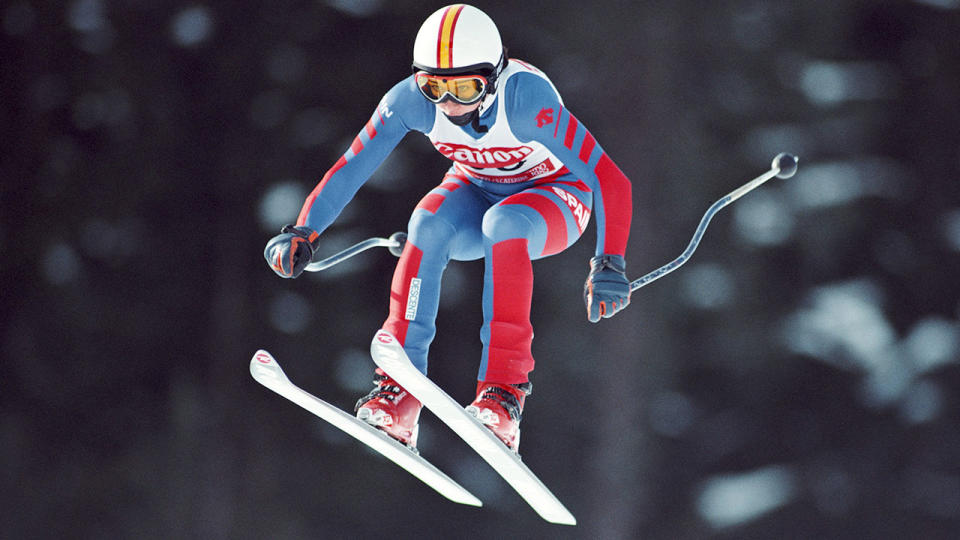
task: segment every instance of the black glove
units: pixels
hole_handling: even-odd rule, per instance
[[[588,314],[588,319],[592,322],[598,322],[601,317],[608,318],[624,308],[629,304],[631,290],[630,283],[625,274],[625,261],[623,257],[618,255],[600,255],[592,258],[590,262],[591,270],[584,287],[584,298]]]
[[[281,234],[274,237],[268,242],[264,251],[265,258],[272,269],[280,276],[286,278],[297,278],[312,260],[313,255],[319,244],[319,233],[305,226],[286,225],[281,230]]]

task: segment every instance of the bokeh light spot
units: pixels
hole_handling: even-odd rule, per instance
[[[184,47],[191,47],[196,46],[210,38],[213,30],[213,20],[209,10],[204,6],[195,6],[180,11],[171,22],[171,36],[175,44]]]

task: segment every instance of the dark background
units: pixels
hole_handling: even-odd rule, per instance
[[[524,414],[523,458],[579,519],[576,529],[546,524],[460,440],[428,413],[422,421],[421,453],[485,500],[482,510],[451,504],[398,468],[250,379],[248,360],[261,346],[274,353],[295,383],[347,410],[370,386],[369,340],[384,318],[394,258],[381,249],[294,281],[279,280],[261,259],[265,242],[296,215],[304,198],[362,127],[384,92],[407,74],[418,25],[440,4],[377,1],[274,2],[14,1],[2,5],[0,213],[0,351],[0,536],[11,538],[342,538],[365,537],[558,538],[952,538],[960,532],[960,332],[960,183],[960,1],[541,2],[477,4],[495,19],[512,54],[546,70],[572,109],[633,181],[634,221],[626,260],[633,279],[680,254],[707,205],[767,169],[771,157],[784,149],[802,157],[798,175],[758,188],[717,216],[690,264],[634,294],[630,309],[595,326],[587,321],[580,297],[596,229],[567,252],[535,263],[535,391]],[[404,229],[409,212],[449,165],[422,136],[409,136],[324,236],[323,252]],[[479,353],[481,261],[450,265],[429,374],[459,402],[471,401]]]

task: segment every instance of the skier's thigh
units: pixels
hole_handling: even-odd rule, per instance
[[[421,200],[411,217],[408,228],[411,241],[422,249],[449,249],[449,258],[456,260],[473,260],[483,257],[483,246],[480,226],[484,212],[491,206],[477,191],[476,187],[464,181],[451,181],[448,177],[441,185],[433,189]]]
[[[536,186],[506,198],[493,207],[484,215],[483,232],[487,242],[493,243],[512,238],[527,238],[531,260],[559,253],[574,243],[581,235],[589,218],[592,196],[588,190],[579,190],[573,182],[555,182]]]

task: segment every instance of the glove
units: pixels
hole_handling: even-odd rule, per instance
[[[625,274],[625,261],[623,257],[618,255],[601,255],[591,258],[590,263],[591,270],[584,287],[584,299],[588,314],[588,319],[592,322],[598,322],[601,317],[608,318],[624,308],[629,304],[631,291],[630,284]]]
[[[271,268],[280,276],[284,278],[297,278],[312,260],[313,255],[319,244],[319,233],[307,227],[301,226],[286,225],[281,229],[281,233],[270,240],[265,247],[264,256]]]

